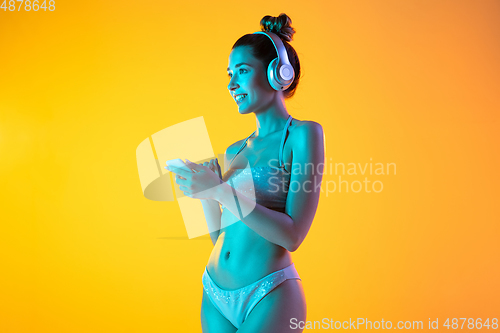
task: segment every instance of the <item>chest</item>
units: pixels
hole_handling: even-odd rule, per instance
[[[258,167],[274,167],[278,168],[280,164],[279,158],[281,149],[282,153],[282,162],[285,163],[285,168],[289,171],[291,166],[293,154],[293,140],[291,130],[289,130],[284,143],[281,147],[282,133],[277,133],[269,136],[263,139],[253,138],[248,139],[245,146],[236,156],[231,164],[231,168],[238,169],[244,169],[248,164],[251,168]]]

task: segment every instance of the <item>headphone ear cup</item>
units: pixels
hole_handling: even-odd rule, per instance
[[[294,70],[292,66],[288,64],[282,64],[282,65],[279,71],[280,77],[280,78],[285,85],[290,84],[293,82],[294,76]]]
[[[267,75],[268,73],[268,80],[270,84],[273,89],[278,91],[283,89],[283,87],[278,80],[278,72],[277,68],[278,62],[278,58],[276,58],[270,62],[268,68]]]

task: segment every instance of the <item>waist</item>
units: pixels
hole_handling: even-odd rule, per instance
[[[284,248],[275,244],[271,243],[250,230],[250,234],[237,230],[221,232],[218,240],[213,249],[207,265],[207,269],[215,283],[223,289],[234,290],[250,284],[271,273],[286,267],[292,264],[291,254]],[[231,227],[236,226],[238,230],[238,225],[232,225]],[[243,224],[241,221],[236,224]]]

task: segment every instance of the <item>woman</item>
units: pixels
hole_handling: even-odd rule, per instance
[[[306,305],[302,284],[290,254],[297,249],[304,239],[311,225],[318,205],[324,162],[324,140],[322,126],[312,121],[302,121],[292,118],[288,113],[284,100],[294,95],[300,76],[300,64],[296,52],[287,42],[291,40],[295,31],[290,25],[292,20],[284,13],[278,17],[265,16],[261,21],[261,30],[270,34],[257,33],[244,35],[234,45],[229,57],[228,75],[230,79],[228,88],[238,107],[240,115],[254,113],[258,129],[245,139],[233,144],[226,149],[225,171],[221,181],[217,161],[212,160],[201,165],[187,162],[193,173],[176,169],[176,181],[187,196],[201,200],[207,221],[213,231],[210,235],[215,245],[202,278],[204,290],[201,309],[202,332],[298,332],[297,323],[306,319]],[[285,80],[270,82],[268,66],[277,55],[279,44],[275,48],[272,36],[280,38],[293,71],[284,74]]]

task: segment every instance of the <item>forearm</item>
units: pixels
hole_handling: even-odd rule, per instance
[[[290,251],[294,251],[298,246],[298,238],[293,221],[287,214],[275,211],[258,204],[253,200],[245,196],[231,187],[228,183],[223,183],[218,189],[216,199],[230,211],[234,215],[238,218],[246,225],[262,237],[271,242],[285,248]]]
[[[209,199],[205,199],[201,201],[207,225],[212,242],[214,246],[218,238],[221,225],[221,212],[219,202],[215,200]]]

